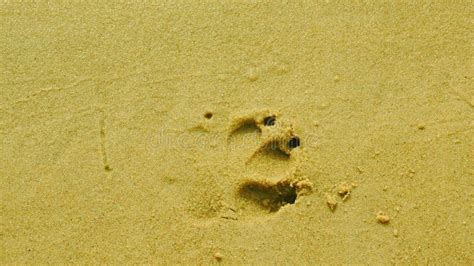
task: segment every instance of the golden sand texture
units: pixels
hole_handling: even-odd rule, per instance
[[[418,264],[473,264],[473,231],[474,119],[472,3],[468,1],[257,1],[3,1],[0,5],[0,126],[1,264],[46,263],[110,264],[115,263],[300,265],[321,263]]]

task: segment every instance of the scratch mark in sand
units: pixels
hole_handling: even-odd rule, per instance
[[[66,90],[75,88],[80,84],[83,82],[91,80],[90,78],[84,78],[63,87],[54,87],[41,89],[21,99],[20,99],[13,103],[16,104],[29,101],[30,100],[35,97],[40,96],[46,95],[53,92],[58,92]]]
[[[469,107],[474,108],[474,97],[473,95],[469,96],[469,94],[463,92],[458,90],[452,89],[452,90],[448,92],[450,94],[455,97],[455,99],[462,101],[468,105]]]
[[[113,170],[112,169],[109,164],[106,148],[107,144],[107,136],[106,127],[105,114],[103,109],[100,109],[100,122],[99,120],[100,126],[100,135],[101,151],[102,163],[104,167],[104,170],[109,171]]]

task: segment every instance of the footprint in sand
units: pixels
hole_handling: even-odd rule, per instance
[[[292,124],[284,120],[279,113],[269,110],[258,110],[234,116],[229,125],[222,133],[227,135],[222,137],[227,140],[226,153],[233,165],[233,169],[227,177],[234,181],[226,181],[227,185],[232,187],[222,187],[222,183],[217,179],[207,179],[200,182],[196,180],[190,201],[190,212],[194,217],[209,219],[218,217],[233,220],[244,218],[258,217],[278,212],[283,206],[295,203],[299,197],[311,192],[312,184],[298,171],[303,152],[300,138],[296,133]],[[191,132],[211,133],[205,123],[190,129]],[[207,120],[213,119],[212,113],[208,112],[203,117]],[[196,202],[194,198],[202,199]]]
[[[243,177],[237,189],[236,197],[242,216],[255,216],[277,212],[282,206],[295,203],[297,197],[311,191],[312,185],[307,179],[301,177],[297,174],[301,150],[301,142],[290,123],[284,121],[278,113],[267,110],[261,110],[234,117],[229,128],[228,143],[247,152],[244,161],[244,166],[247,171],[243,170],[249,176]],[[245,143],[246,139],[251,138],[255,143]],[[245,146],[241,143],[254,145]]]

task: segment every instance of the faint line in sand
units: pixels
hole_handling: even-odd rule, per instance
[[[106,150],[107,144],[107,135],[106,128],[105,113],[103,109],[101,107],[100,112],[100,118],[99,122],[100,128],[100,137],[101,151],[102,163],[104,167],[104,170],[109,171],[113,170],[110,166],[107,155],[107,148]]]

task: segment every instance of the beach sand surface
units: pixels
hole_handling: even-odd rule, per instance
[[[109,1],[3,1],[0,5],[0,214],[0,264],[48,263],[107,264],[123,263],[190,264],[294,264],[473,264],[473,231],[474,119],[472,2],[468,1],[407,2],[389,1],[250,1]]]

